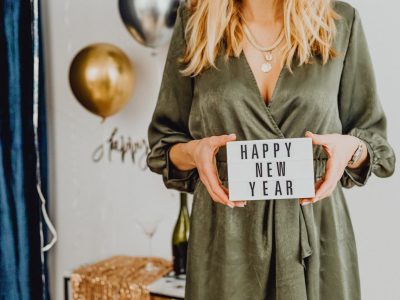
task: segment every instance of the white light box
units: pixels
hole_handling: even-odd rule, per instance
[[[233,201],[246,200],[262,200],[281,199],[310,198],[315,196],[312,138],[290,138],[288,139],[277,139],[255,140],[237,141],[227,142],[227,161],[229,193],[229,200]]]

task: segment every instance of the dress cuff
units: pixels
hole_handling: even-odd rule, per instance
[[[373,147],[361,130],[355,128],[348,134],[354,136],[365,142],[367,151],[367,156],[366,160],[360,167],[356,168],[352,168],[346,167],[344,171],[343,181],[344,185],[350,187],[355,185],[362,186],[366,184],[368,180],[371,175],[377,158],[374,153]]]
[[[167,147],[165,154],[165,166],[163,174],[163,179],[165,184],[168,188],[172,188],[184,192],[193,193],[196,184],[198,179],[198,172],[196,167],[190,170],[180,170],[174,165],[170,159],[169,155],[172,145]]]

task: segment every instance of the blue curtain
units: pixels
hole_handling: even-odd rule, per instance
[[[43,78],[43,66],[40,25],[40,17],[34,13],[34,6],[40,6],[39,0],[0,0],[0,161],[0,299],[12,300],[17,299],[48,299],[47,252],[41,253],[41,243],[47,243],[47,235],[46,228],[43,224],[40,199],[36,187],[38,177],[41,178],[43,194],[47,200],[47,160],[46,115]],[[34,56],[39,63],[39,76],[34,79]],[[34,34],[33,26],[35,18],[39,25],[39,34]],[[34,108],[38,109],[38,123],[34,122]],[[37,166],[39,152],[40,167]]]

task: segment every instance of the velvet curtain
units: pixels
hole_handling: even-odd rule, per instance
[[[46,242],[46,228],[43,221],[41,210],[41,202],[37,188],[38,178],[41,183],[41,191],[47,200],[47,151],[46,128],[46,112],[44,92],[44,82],[42,46],[40,27],[39,0],[0,0],[0,187],[0,299],[12,300],[17,299],[48,299],[47,252],[41,252],[41,246]],[[35,33],[35,23],[39,33]]]

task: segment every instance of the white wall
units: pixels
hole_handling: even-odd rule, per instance
[[[43,12],[45,16],[45,29],[48,87],[50,160],[51,164],[51,194],[50,198],[51,214],[59,234],[59,239],[55,247],[51,251],[50,265],[51,279],[51,291],[54,299],[62,299],[62,274],[82,264],[91,262],[117,254],[138,255],[146,255],[148,250],[147,240],[141,229],[136,226],[134,220],[135,216],[163,214],[164,218],[154,238],[154,255],[170,258],[170,241],[171,233],[179,207],[178,193],[164,188],[161,178],[148,170],[142,171],[145,162],[143,149],[137,153],[141,164],[133,163],[128,159],[123,164],[117,153],[113,154],[113,161],[104,160],[98,163],[92,162],[91,155],[95,148],[106,140],[115,126],[119,127],[119,133],[138,142],[147,137],[147,127],[156,99],[167,48],[160,49],[154,57],[151,51],[135,42],[125,29],[118,12],[117,1],[61,1],[43,1]],[[82,47],[95,42],[107,42],[118,46],[127,53],[135,65],[137,77],[135,94],[123,111],[101,123],[99,118],[86,111],[75,99],[70,90],[68,79],[68,71],[71,60]]]
[[[89,263],[115,254],[146,255],[148,250],[147,240],[141,230],[135,226],[134,217],[142,215],[163,214],[164,218],[154,238],[153,254],[170,259],[170,238],[178,208],[178,192],[164,189],[161,177],[141,168],[144,164],[144,152],[139,150],[140,164],[135,164],[128,160],[123,163],[115,153],[112,162],[104,160],[99,163],[92,162],[91,155],[96,147],[106,141],[114,126],[118,126],[119,134],[137,141],[147,137],[147,127],[156,99],[167,47],[158,50],[154,57],[151,50],[136,43],[126,31],[120,19],[116,1],[75,0],[53,1],[42,1],[48,86],[50,161],[50,210],[59,234],[59,239],[50,256],[51,291],[54,299],[62,299],[62,274],[85,263]],[[383,180],[373,177],[365,188],[355,188],[346,192],[357,237],[363,293],[363,299],[400,299],[398,283],[400,278],[400,246],[397,231],[400,226],[400,199],[395,188],[400,181],[399,171],[393,177]],[[77,103],[70,90],[68,82],[68,68],[73,57],[81,48],[95,42],[110,42],[124,50],[135,64],[137,77],[136,90],[133,98],[123,111],[100,124],[100,119],[89,113]],[[400,157],[398,86],[400,65],[397,55],[399,40],[389,38],[397,36],[400,23],[397,13],[400,6],[395,0],[385,1],[385,7],[380,7],[374,0],[361,1],[351,1],[359,10],[364,23],[375,67],[381,99],[389,121],[389,139]]]

